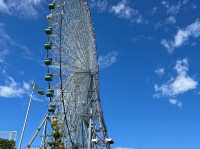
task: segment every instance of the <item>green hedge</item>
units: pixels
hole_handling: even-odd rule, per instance
[[[16,149],[15,145],[15,141],[11,141],[3,139],[0,139],[0,149]]]

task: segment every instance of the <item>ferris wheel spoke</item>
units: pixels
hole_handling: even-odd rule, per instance
[[[83,61],[83,60],[79,55],[75,54],[76,47],[71,45],[70,46],[67,51],[67,49],[63,52],[68,56],[70,57],[68,58],[71,58],[73,62],[73,63],[77,65],[78,64],[78,66],[82,66],[83,68],[87,67],[85,65],[87,64],[84,65],[82,64],[84,64]],[[80,62],[77,63],[78,60]],[[64,44],[67,45],[69,44]],[[72,50],[69,50],[70,49]]]
[[[82,7],[79,8],[77,12],[79,13],[79,19],[80,17],[79,24],[78,22],[79,28],[83,29],[81,31],[77,30],[76,31],[77,36],[78,34],[79,39],[82,44],[82,48],[81,51],[82,49],[81,53],[82,51],[85,57],[86,53],[84,52],[87,52],[88,48],[88,46],[84,44],[88,43],[84,41],[88,38],[84,35],[87,35],[85,29],[86,29],[85,26],[86,22],[85,24],[85,20],[86,20],[88,19],[83,19],[83,17],[82,17],[84,12],[82,8],[81,10]],[[81,2],[80,3],[81,5]],[[88,61],[88,58],[87,59]]]
[[[81,62],[79,62],[81,61],[77,62],[78,59],[77,58],[73,56],[68,54],[67,56],[66,52],[63,57],[66,57],[67,61],[63,61],[63,64],[62,65],[65,69],[77,71],[81,71],[82,69],[82,72],[84,68],[81,66]],[[59,66],[59,63],[58,62],[54,62],[55,67],[56,66]],[[56,55],[53,56],[55,57],[54,60],[56,57]]]
[[[73,41],[77,40],[76,43],[75,41],[73,46],[74,48],[73,47],[74,51],[73,51],[75,58],[76,56],[76,60],[78,58],[83,66],[86,67],[87,65],[85,61],[85,59],[81,54],[79,49],[81,49],[81,48],[78,43],[80,42],[76,39],[76,37],[75,36],[71,36],[72,40]],[[76,33],[76,31],[73,32]]]
[[[82,28],[83,28],[82,25],[83,27],[82,22],[83,22],[81,18],[77,23],[74,23],[75,25],[76,26],[72,28],[75,28],[74,31],[76,34],[73,35],[76,35],[75,40],[79,41],[74,43],[76,43],[79,44],[77,50],[79,50],[82,55],[87,59],[85,55],[86,55],[84,51],[88,50],[87,49],[84,45],[85,42],[82,42],[83,38],[84,40],[85,38],[83,35],[84,31],[83,33]],[[78,14],[79,18],[80,18],[80,17],[82,14],[83,13],[79,11],[82,9],[77,9],[80,10],[75,13]],[[83,45],[80,45],[80,41],[82,44]],[[79,34],[82,33],[82,36]],[[79,24],[77,25],[75,24]],[[76,27],[78,26],[78,28]],[[80,13],[77,13],[78,12]]]
[[[79,51],[81,56],[84,60],[84,62],[87,67],[88,65],[88,59],[86,55],[88,54],[84,51],[87,51],[87,47],[82,46],[84,47],[82,47],[80,43],[81,43],[81,38],[85,38],[83,37],[81,37],[80,32],[79,33],[76,29],[75,34],[77,39],[78,37],[79,41],[78,43],[77,41],[77,45],[79,48],[78,49],[78,53]]]

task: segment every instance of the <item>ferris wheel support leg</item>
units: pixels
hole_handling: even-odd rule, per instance
[[[45,117],[39,126],[31,139],[29,143],[26,147],[26,149],[30,149],[31,146],[38,135],[45,123],[46,123],[47,119],[47,115],[46,113]]]
[[[92,138],[92,117],[90,116],[89,124],[88,133],[88,149],[92,149],[92,140],[91,142]],[[92,114],[92,109],[91,112]]]
[[[35,86],[35,82],[33,82],[32,85],[32,91],[29,98],[28,108],[27,109],[25,118],[22,130],[20,138],[19,143],[18,149],[21,149],[22,142],[24,137],[24,133],[27,125],[27,122],[30,110],[32,102],[32,100],[34,92]]]
[[[42,136],[41,147],[40,148],[44,147],[43,148],[45,149],[46,148],[46,144],[47,130],[47,119],[45,122],[43,131]]]

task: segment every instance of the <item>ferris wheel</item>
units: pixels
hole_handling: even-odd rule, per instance
[[[48,111],[44,119],[27,146],[27,149],[31,148],[34,141],[38,134],[42,131],[42,139],[40,148],[43,149],[110,149],[110,145],[114,143],[112,139],[108,137],[107,129],[105,124],[99,92],[99,73],[97,60],[95,36],[92,24],[90,11],[86,0],[54,0],[49,5],[50,12],[47,17],[48,25],[44,32],[47,34],[47,41],[44,45],[46,56],[44,62],[47,68],[47,72],[45,78],[48,84],[48,88],[46,92],[38,91],[39,94],[45,95],[48,97],[49,101]]]

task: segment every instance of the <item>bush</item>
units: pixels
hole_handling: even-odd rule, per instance
[[[15,145],[15,141],[11,141],[4,139],[0,139],[0,149],[16,149]]]

